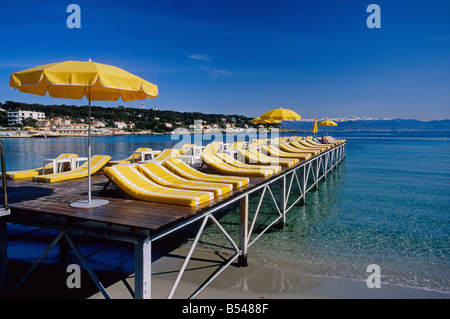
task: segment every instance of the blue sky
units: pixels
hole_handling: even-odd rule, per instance
[[[95,102],[94,105],[138,107],[144,102],[147,107],[191,112],[239,114],[255,117],[273,108],[282,107],[293,109],[305,118],[364,116],[368,117],[411,118],[426,120],[450,118],[450,1],[319,0],[272,1],[260,0],[119,0],[113,1],[95,0],[21,1],[1,1],[0,10],[0,102],[11,100],[29,103],[86,105],[88,100],[64,100],[21,93],[9,87],[8,80],[11,73],[47,63],[69,60],[88,60],[115,65],[158,85],[160,97],[150,100],[131,102]],[[381,7],[381,29],[369,29],[366,24],[367,6],[373,2]],[[66,24],[68,4],[79,4],[81,11],[81,29],[69,29]]]

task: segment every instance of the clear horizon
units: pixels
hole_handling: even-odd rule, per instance
[[[423,121],[450,119],[450,18],[450,2],[441,0],[431,1],[349,1],[272,1],[260,0],[236,1],[176,0],[56,1],[35,2],[20,0],[0,3],[0,39],[2,44],[0,68],[0,102],[10,100],[24,103],[86,105],[88,100],[53,99],[14,91],[8,84],[10,74],[39,65],[68,60],[88,60],[118,66],[159,86],[159,97],[149,100],[130,102],[117,101],[111,102],[95,101],[94,105],[109,107],[123,106],[140,108],[143,102],[147,108],[188,112],[239,114],[254,118],[271,109],[282,107],[294,110],[305,119],[320,118],[354,117],[415,119]],[[381,28],[368,28],[366,19],[372,14],[365,10],[372,3],[380,6]],[[80,28],[69,28],[67,6],[73,3],[80,7]]]

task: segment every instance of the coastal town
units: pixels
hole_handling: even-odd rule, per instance
[[[188,120],[185,115],[183,120],[179,120],[178,112],[172,111],[162,111],[160,115],[156,107],[147,111],[142,104],[142,109],[117,107],[114,111],[128,114],[126,119],[112,120],[106,116],[99,118],[93,113],[91,119],[91,136],[105,136],[149,134],[188,134],[196,132],[209,133],[253,133],[257,131],[269,131],[274,128],[279,129],[279,126],[257,125],[251,123],[251,118],[235,115],[231,116],[223,115],[214,115],[196,114]],[[0,137],[70,137],[87,136],[89,128],[87,117],[73,117],[40,111],[14,107],[12,111],[0,107],[0,115],[3,119],[0,131]]]

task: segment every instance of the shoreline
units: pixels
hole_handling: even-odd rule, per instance
[[[250,256],[248,267],[238,267],[233,264],[226,269],[195,297],[200,300],[207,299],[306,299],[450,299],[450,294],[431,290],[393,285],[381,283],[381,288],[368,288],[366,281],[301,274],[293,270],[281,269],[274,269],[258,262]],[[194,258],[189,263],[186,271],[181,280],[180,285],[174,295],[174,299],[184,299],[189,297],[201,283],[211,275],[213,266],[219,262],[223,262],[223,256],[217,253],[199,251],[194,253]],[[170,256],[165,256],[152,263],[152,296],[156,299],[165,299],[177,274],[174,270],[181,266],[183,260],[177,257],[187,253],[187,248],[181,247],[170,253]],[[134,273],[124,280],[117,282],[106,288],[111,298],[126,299],[132,298],[128,287],[134,287]],[[104,299],[100,292],[89,297],[89,299]]]

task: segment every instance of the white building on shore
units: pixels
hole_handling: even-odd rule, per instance
[[[7,113],[8,123],[10,125],[22,124],[22,120],[30,118],[37,120],[37,121],[46,119],[45,118],[45,113],[41,112],[29,111],[18,111],[14,112],[9,112]]]

